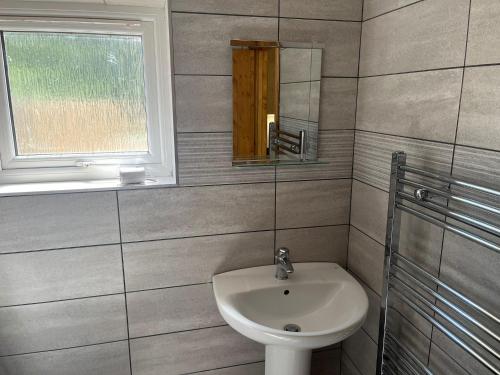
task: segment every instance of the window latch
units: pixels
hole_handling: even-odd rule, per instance
[[[87,168],[91,166],[95,165],[95,162],[90,160],[85,160],[81,161],[76,161],[75,165],[78,167],[85,168]]]

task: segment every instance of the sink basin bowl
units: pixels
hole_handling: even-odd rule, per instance
[[[213,286],[217,305],[221,314],[228,324],[244,336],[266,345],[266,374],[308,374],[311,350],[333,344],[343,340],[353,334],[364,322],[368,308],[368,300],[365,292],[361,286],[354,278],[338,265],[334,263],[294,263],[295,272],[286,280],[276,280],[275,275],[275,266],[263,266],[227,272],[213,277]],[[300,332],[285,331],[286,325],[293,325],[290,329],[300,328]],[[284,357],[289,365],[290,369],[285,369]]]

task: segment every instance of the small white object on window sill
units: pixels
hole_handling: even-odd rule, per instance
[[[129,166],[127,167],[120,167],[120,180],[121,184],[125,185],[134,184],[143,184],[146,179],[146,172],[144,167],[134,166]]]

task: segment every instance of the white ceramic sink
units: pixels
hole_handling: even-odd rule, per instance
[[[216,301],[220,312],[228,324],[243,335],[258,342],[266,345],[266,375],[282,374],[293,375],[309,374],[311,349],[327,346],[343,340],[354,333],[364,322],[368,308],[367,296],[360,284],[342,268],[334,263],[294,263],[295,272],[286,280],[276,280],[275,275],[276,266],[266,266],[237,270],[213,276],[213,284]],[[288,323],[300,326],[300,332],[288,332],[283,329]]]

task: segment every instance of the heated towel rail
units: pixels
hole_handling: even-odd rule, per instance
[[[419,355],[418,348],[412,347],[412,340],[402,340],[390,320],[402,317],[402,309],[439,331],[470,356],[483,373],[500,375],[500,311],[492,311],[470,297],[467,290],[459,290],[440,279],[439,273],[429,271],[424,265],[418,263],[415,259],[400,252],[401,217],[404,212],[481,245],[485,251],[493,251],[500,261],[500,191],[494,188],[417,168],[406,164],[406,153],[394,152],[392,158],[384,269],[384,287],[381,300],[377,370],[378,375],[384,374],[436,375],[425,356]],[[500,282],[495,285],[489,285],[492,294],[500,298]]]

